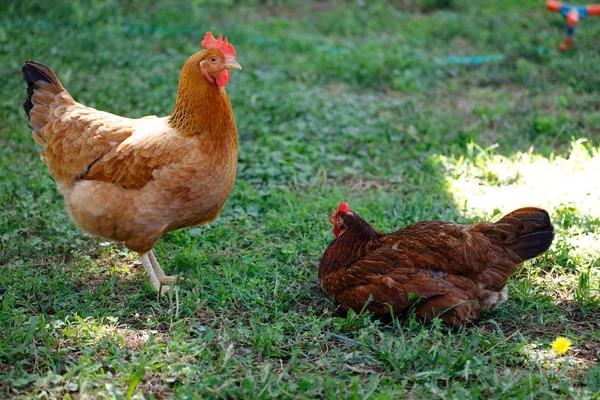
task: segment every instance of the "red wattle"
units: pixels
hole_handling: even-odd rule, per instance
[[[227,69],[225,69],[217,75],[216,81],[217,85],[222,87],[227,85],[230,78],[230,71]]]

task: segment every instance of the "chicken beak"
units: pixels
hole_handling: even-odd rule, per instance
[[[229,60],[231,61],[227,61],[227,62],[225,65],[226,68],[231,69],[237,69],[241,70],[242,68],[240,64],[237,61],[233,60]]]
[[[333,225],[332,231],[334,236],[337,238],[339,236],[340,232],[335,225],[334,220],[334,216],[330,217],[328,221]]]

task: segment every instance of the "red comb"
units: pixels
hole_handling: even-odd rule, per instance
[[[223,39],[221,33],[216,40],[209,30],[201,42],[201,46],[205,49],[214,48],[221,50],[227,59],[234,59],[236,52],[233,46],[228,42],[228,38]]]
[[[351,212],[350,211],[349,205],[346,203],[342,202],[336,211],[332,214],[331,218],[335,218],[340,212],[347,213]]]
[[[341,212],[346,213],[350,212],[350,208],[348,204],[344,202],[341,202],[336,212],[337,213]]]

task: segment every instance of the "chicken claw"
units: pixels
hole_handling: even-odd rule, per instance
[[[173,282],[178,279],[176,275],[166,275],[160,266],[153,253],[153,251],[147,252],[147,254],[152,266],[154,272],[158,280],[162,284],[168,284]]]
[[[169,291],[170,287],[169,285],[161,285],[160,293],[160,297],[164,296],[168,291]]]
[[[165,294],[169,289],[169,285],[163,285],[158,278],[154,268],[153,264],[149,255],[153,252],[148,252],[146,253],[140,254],[140,260],[145,270],[149,277],[150,282],[154,290],[160,293],[161,296]]]

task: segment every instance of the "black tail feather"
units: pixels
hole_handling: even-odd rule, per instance
[[[524,261],[537,257],[546,251],[550,246],[554,237],[554,230],[548,213],[542,209],[530,207],[516,210],[508,214],[495,223],[495,231],[500,235],[496,238],[506,247],[513,251]]]
[[[553,241],[554,235],[552,227],[549,227],[526,235],[520,236],[519,241],[509,247],[513,251],[524,261],[537,257],[547,251]]]
[[[60,85],[60,84],[49,68],[45,65],[31,60],[27,60],[22,68],[22,77],[27,83],[27,98],[23,104],[23,107],[29,119],[31,110],[33,108],[32,97],[34,93],[40,87],[35,83],[41,81],[56,85]]]

